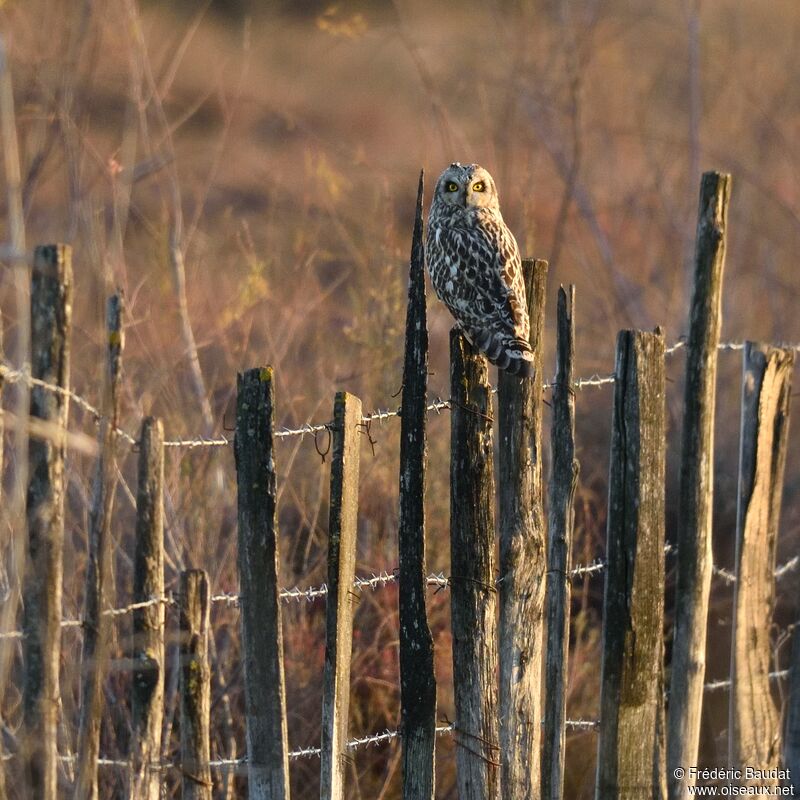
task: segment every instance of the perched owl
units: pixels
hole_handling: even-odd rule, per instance
[[[533,355],[529,342],[529,322],[525,289],[518,246],[502,217],[495,183],[488,171],[476,164],[463,166],[453,162],[440,176],[436,185],[428,219],[426,258],[430,277],[437,295],[448,307],[466,337],[498,367],[516,375],[530,377],[534,374]]]

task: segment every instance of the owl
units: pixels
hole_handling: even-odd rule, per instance
[[[469,341],[501,369],[522,377],[532,377],[534,370],[533,355],[529,342],[529,318],[519,250],[515,239],[502,218],[496,186],[489,172],[477,164],[463,165],[454,162],[438,177],[428,219],[426,257],[429,274],[437,296],[444,302]]]

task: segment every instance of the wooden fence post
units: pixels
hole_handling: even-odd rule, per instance
[[[274,445],[274,411],[275,403],[273,370],[268,367],[246,371],[239,375],[235,443],[238,495],[240,599],[246,707],[249,796],[255,800],[289,800],[289,778],[283,645],[278,578],[279,563],[277,509],[277,484]]]
[[[422,230],[423,175],[420,174],[411,256],[402,397],[400,461],[399,556],[399,621],[403,763],[403,800],[433,800],[435,787],[436,686],[432,635],[428,624],[426,604],[427,587],[425,568],[425,479],[427,455],[426,426],[428,347]]]
[[[664,340],[660,329],[653,333],[623,330],[618,336],[615,369],[615,389],[609,482],[607,560],[603,626],[603,646],[596,800],[641,800],[666,796],[666,778],[664,769],[663,688],[664,544],[665,522],[665,393]]]
[[[780,751],[779,713],[772,698],[768,678],[772,654],[770,631],[774,601],[774,575],[776,546],[787,444],[794,352],[747,341],[744,351],[740,456],[737,512],[736,575],[732,648],[729,735],[729,762],[731,767],[769,770],[777,767]],[[778,780],[758,780],[759,784],[778,785]]]
[[[697,764],[705,669],[707,622],[712,565],[712,528],[714,432],[717,356],[721,325],[721,302],[731,181],[730,175],[708,172],[702,176],[696,242],[694,288],[691,306],[687,349],[677,537],[678,557],[675,615],[675,633],[673,639],[667,750],[667,769],[670,800],[682,800],[688,787],[695,784],[690,767]]]
[[[542,756],[542,800],[560,800],[563,792],[566,708],[566,691],[569,639],[571,583],[571,547],[574,516],[574,497],[578,476],[578,463],[575,457],[575,402],[573,386],[575,325],[574,320],[575,286],[570,286],[568,292],[562,287],[558,291],[556,375],[552,393],[553,415],[551,433],[551,476],[549,487],[548,566],[546,609],[547,627],[547,641],[545,675],[545,691],[544,736]]]
[[[496,670],[498,657],[496,623],[494,481],[491,391],[486,360],[467,341],[455,327],[450,333],[451,425],[451,606],[453,649],[453,674],[456,718],[455,723],[457,783],[459,800],[496,800],[499,796],[499,761]]]
[[[521,800],[540,797],[541,710],[541,680],[546,563],[545,527],[542,494],[542,455],[541,448],[543,373],[542,343],[548,262],[525,260],[523,266],[531,327],[530,340],[534,355],[534,375],[532,379],[519,378],[502,370],[498,371],[499,451],[499,541],[500,563],[499,597],[500,605],[499,654],[500,747],[502,795],[505,800]]]
[[[348,733],[351,655],[352,650],[353,608],[356,597],[353,590],[356,551],[359,469],[359,427],[362,419],[361,401],[350,393],[338,392],[335,399],[332,438],[332,459],[331,476],[326,617],[326,642],[323,688],[321,754],[321,800],[344,800],[344,771]]]
[[[210,593],[207,573],[203,570],[188,570],[181,573],[180,590],[180,636],[181,752],[182,792],[183,800],[211,800],[212,790],[210,766],[210,671],[208,656]]]
[[[115,450],[118,424],[123,340],[123,304],[119,294],[108,299],[106,324],[107,342],[107,369],[104,402],[100,405],[105,416],[101,419],[98,437],[99,448],[90,512],[83,626],[81,709],[77,751],[78,757],[75,798],[79,800],[96,800],[98,793],[97,761],[99,753],[103,700],[103,685],[107,668],[110,626],[111,622],[104,610],[110,606],[111,550],[111,520],[117,480]]]
[[[132,740],[131,753],[132,767],[130,797],[134,800],[160,800],[161,773],[159,768],[163,711],[165,646],[164,641],[165,607],[160,603],[135,609],[133,615],[132,657],[134,665],[132,685]],[[138,478],[133,598],[135,603],[144,603],[164,596],[163,504],[164,472],[163,426],[160,419],[149,417],[142,422],[139,444]]]
[[[68,395],[36,386],[30,392],[30,416],[54,425],[54,436],[31,438],[29,446],[29,481],[27,495],[28,548],[24,581],[24,656],[25,672],[23,693],[24,757],[29,796],[47,800],[55,800],[57,789],[57,722],[59,702],[59,672],[62,601],[64,502],[64,442],[68,413]],[[69,340],[72,306],[72,282],[71,249],[64,245],[38,246],[35,251],[31,290],[31,371],[33,377],[67,389],[69,382]]]

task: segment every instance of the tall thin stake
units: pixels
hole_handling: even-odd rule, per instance
[[[328,587],[326,613],[326,644],[323,683],[321,758],[321,800],[344,800],[344,769],[346,764],[349,715],[350,674],[352,650],[353,606],[357,598],[353,591],[356,552],[359,468],[359,427],[362,417],[362,405],[358,398],[345,392],[338,392],[335,399],[332,438],[332,453],[328,558]]]
[[[622,331],[618,337],[615,370],[615,387],[609,484],[607,560],[603,628],[603,646],[596,800],[640,800],[666,796],[666,777],[664,772],[663,661],[665,490],[665,379],[663,334],[657,332]]]
[[[55,436],[31,439],[29,447],[29,482],[27,494],[28,547],[24,586],[24,632],[23,745],[29,796],[47,800],[55,800],[57,791],[57,719],[60,700],[59,675],[62,603],[64,512],[64,442],[68,413],[67,395],[36,386],[30,392],[30,416],[54,425]],[[72,279],[71,250],[64,244],[36,248],[31,293],[32,338],[31,369],[33,377],[67,389],[69,381],[69,336],[71,324]]]
[[[674,636],[673,641],[667,751],[667,772],[670,800],[682,800],[688,787],[694,784],[694,773],[686,767],[697,763],[706,657],[707,622],[712,564],[713,455],[717,357],[721,325],[721,303],[731,179],[729,175],[710,172],[704,174],[701,183],[695,257],[694,291],[691,305],[687,351],[678,525],[677,532],[678,560]]]
[[[180,648],[181,746],[182,800],[212,800],[212,785],[210,767],[210,671],[208,656],[210,593],[207,573],[202,570],[186,570],[181,575],[179,602],[180,606]]]
[[[775,595],[774,570],[784,471],[787,451],[792,372],[794,364],[794,351],[747,342],[744,349],[741,432],[736,541],[736,577],[734,601],[729,732],[729,764],[735,768],[749,767],[768,771],[778,767],[780,752],[780,715],[772,698],[769,677],[772,655],[770,632]],[[754,783],[778,786],[779,780],[769,777]]]
[[[249,370],[239,375],[235,445],[238,493],[239,561],[242,637],[246,706],[249,796],[255,800],[289,800],[289,779],[283,644],[278,581],[279,560],[277,510],[277,482],[274,446],[274,416],[275,400],[273,370],[269,367]]]
[[[525,260],[523,264],[531,329],[530,340],[534,356],[534,378],[525,379],[500,371],[498,377],[499,439],[499,476],[500,624],[499,641],[500,679],[500,753],[502,765],[502,795],[505,800],[525,800],[539,797],[541,730],[541,672],[544,633],[543,626],[546,573],[545,527],[542,492],[542,459],[541,440],[542,420],[543,330],[548,262]]]
[[[160,760],[163,710],[165,645],[164,640],[165,610],[162,602],[133,610],[132,654],[134,669],[132,687],[132,741],[131,754],[132,768],[130,796],[133,800],[159,800],[161,780]],[[163,515],[164,471],[163,425],[160,419],[149,417],[143,420],[139,442],[139,452],[133,599],[135,603],[143,603],[164,596],[164,560]]]
[[[574,517],[574,498],[578,477],[578,463],[575,457],[575,399],[573,390],[575,335],[574,307],[575,287],[571,285],[567,291],[559,287],[557,306],[557,339],[556,374],[552,397],[553,412],[551,434],[552,467],[549,488],[548,568],[546,608],[547,626],[547,640],[545,674],[545,692],[544,735],[542,757],[542,800],[561,800],[563,792],[565,745],[566,694],[570,617],[571,582],[570,578],[572,537]]]
[[[496,673],[498,660],[496,623],[494,481],[491,389],[489,384],[487,361],[467,341],[455,327],[450,333],[451,425],[451,615],[452,620],[457,786],[460,800],[496,800],[499,796],[500,758]]]
[[[421,172],[419,184],[411,255],[402,397],[400,468],[399,557],[399,602],[402,741],[403,745],[403,796],[405,800],[433,800],[435,787],[436,683],[434,669],[433,641],[427,618],[425,554],[425,476],[427,456],[426,423],[428,348],[422,231],[423,176]]]
[[[96,800],[98,793],[97,761],[99,754],[104,680],[107,668],[110,626],[110,618],[102,612],[110,606],[111,548],[111,521],[117,478],[115,449],[118,423],[123,339],[122,323],[123,309],[121,297],[115,294],[107,302],[107,369],[104,406],[105,415],[101,420],[99,434],[99,452],[94,482],[89,524],[88,561],[86,575],[83,635],[81,710],[78,743],[78,762],[75,795],[79,800]]]

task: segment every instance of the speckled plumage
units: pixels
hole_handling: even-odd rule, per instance
[[[447,306],[467,337],[491,362],[513,374],[528,377],[533,375],[533,356],[529,342],[529,324],[525,289],[518,246],[502,217],[494,181],[488,171],[476,164],[466,165],[455,163],[446,168],[437,181],[428,219],[426,258],[429,274],[437,295]]]

